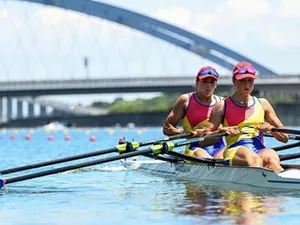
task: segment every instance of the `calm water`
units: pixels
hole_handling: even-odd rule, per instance
[[[101,224],[137,224],[141,225],[148,224],[253,224],[296,224],[300,218],[300,192],[274,192],[270,190],[253,190],[248,187],[231,188],[220,185],[211,185],[156,176],[133,171],[126,171],[119,162],[113,162],[92,167],[16,183],[10,184],[0,191],[0,217],[1,224],[14,225],[32,225],[36,224],[51,225],[84,224],[88,225]],[[70,129],[67,133],[72,137],[72,141],[65,141],[63,131],[51,133],[54,137],[54,141],[47,141],[48,134],[43,130],[35,130],[32,134],[32,140],[28,141],[23,138],[29,130],[17,130],[16,140],[11,140],[10,136],[13,130],[2,131],[0,154],[1,159],[0,170],[13,167],[106,148],[116,146],[119,136],[124,136],[129,140],[133,139],[141,141],[162,137],[161,130],[153,128],[133,129],[100,129]],[[267,139],[266,142],[272,146],[281,145],[272,139]],[[5,178],[16,177],[26,172],[6,175]],[[97,138],[97,142],[90,142],[89,137],[93,135]],[[42,169],[27,171],[28,174]],[[298,151],[300,149],[294,149],[289,152]],[[47,169],[55,167],[51,166]]]

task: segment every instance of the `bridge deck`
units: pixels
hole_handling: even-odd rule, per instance
[[[195,82],[195,77],[189,76],[173,76],[163,77],[153,77],[141,78],[137,77],[127,78],[92,79],[53,80],[29,81],[20,81],[0,82],[0,96],[29,96],[52,95],[77,94],[112,93],[148,92],[180,92],[191,91]],[[280,76],[273,76],[255,79],[256,89],[262,91],[278,92],[297,93],[300,89],[300,75],[282,75]],[[221,91],[228,90],[232,85],[231,76],[222,76],[218,82],[218,90]]]

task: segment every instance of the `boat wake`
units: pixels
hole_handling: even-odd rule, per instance
[[[124,167],[122,166],[117,167],[105,166],[106,167],[94,168],[84,168],[68,171],[63,173],[68,174],[69,174],[85,172],[89,172],[93,171],[100,172],[111,172],[124,171],[128,170]]]

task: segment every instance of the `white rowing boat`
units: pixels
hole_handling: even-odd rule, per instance
[[[138,161],[130,160],[132,161],[126,160],[121,163],[128,169],[138,170],[155,174],[170,176],[182,179],[201,181],[226,182],[238,184],[249,185],[257,187],[280,189],[296,190],[300,190],[300,170],[296,169],[287,169],[280,174],[264,168],[234,166],[226,166],[202,164],[190,164],[182,162],[176,163],[171,163],[159,160]]]

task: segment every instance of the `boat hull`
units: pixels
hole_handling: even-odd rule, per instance
[[[300,170],[292,169],[287,170],[281,173],[277,173],[264,168],[248,167],[221,166],[215,165],[199,164],[173,163],[157,160],[153,160],[149,161],[122,161],[125,168],[139,170],[155,174],[170,176],[178,178],[199,181],[227,182],[231,183],[247,185],[258,187],[293,190],[300,190]]]

